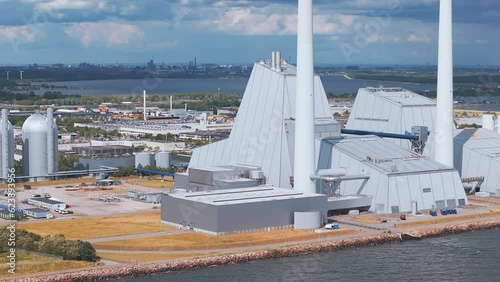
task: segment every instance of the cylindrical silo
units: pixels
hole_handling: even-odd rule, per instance
[[[313,229],[320,228],[322,225],[322,215],[321,211],[306,211],[302,212],[294,212],[294,229]]]
[[[495,124],[494,118],[493,120],[494,115],[490,114],[483,114],[482,127],[486,129],[493,130],[494,130]]]
[[[155,156],[156,166],[159,168],[170,168],[170,153],[168,152],[157,152]]]
[[[27,118],[22,127],[23,151],[23,165],[24,175],[27,176],[39,177],[47,175],[48,169],[47,140],[48,125],[45,116],[37,113]]]
[[[14,135],[13,128],[11,124],[8,120],[8,111],[4,108],[1,113],[0,126],[0,178],[7,180],[9,173],[9,168],[14,168]],[[19,174],[22,172],[18,172]]]
[[[27,176],[41,178],[52,175],[58,172],[58,129],[52,115],[51,109],[49,107],[47,116],[37,113],[29,117],[24,123],[22,129],[23,151],[23,165],[24,175]]]
[[[143,167],[150,166],[154,165],[154,155],[153,153],[145,152],[141,152],[139,153],[135,153],[135,167],[137,167],[140,165]]]

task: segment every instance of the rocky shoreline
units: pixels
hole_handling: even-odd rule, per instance
[[[384,233],[376,235],[328,242],[314,243],[284,247],[277,249],[250,252],[238,254],[222,255],[211,257],[162,263],[130,265],[115,267],[108,267],[53,275],[19,279],[15,281],[30,282],[59,282],[72,281],[77,282],[90,281],[99,281],[121,277],[140,276],[145,276],[153,274],[158,274],[175,271],[188,270],[213,266],[242,263],[259,260],[295,256],[311,253],[328,252],[351,248],[356,248],[396,242],[406,239],[400,233]],[[471,231],[492,229],[500,227],[500,218],[498,220],[475,222],[452,225],[412,231],[411,236],[413,239],[434,237]]]

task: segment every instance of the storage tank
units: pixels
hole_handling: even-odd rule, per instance
[[[482,127],[493,131],[495,126],[495,122],[492,114],[484,114],[483,117],[482,123]]]
[[[294,229],[316,229],[321,227],[322,225],[322,212],[320,211],[306,211],[302,212],[294,212]]]
[[[49,118],[39,113],[37,113],[29,117],[24,123],[22,129],[23,151],[23,168],[25,176],[39,177],[43,177],[57,173],[58,169],[58,130],[54,120],[50,118],[51,116],[51,108],[48,112]]]
[[[8,111],[4,108],[1,113],[0,122],[0,178],[4,179],[8,179],[9,169],[14,167],[14,134],[12,125],[8,119]],[[20,174],[22,172],[16,172]]]
[[[153,153],[145,152],[141,152],[139,153],[135,153],[135,165],[136,169],[140,164],[143,167],[150,166],[154,165],[154,155]]]
[[[159,168],[170,168],[171,163],[170,158],[170,153],[168,152],[157,152],[155,156],[156,166]]]

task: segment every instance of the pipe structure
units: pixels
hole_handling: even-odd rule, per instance
[[[146,121],[147,120],[146,115],[146,90],[144,90],[143,93],[143,113],[144,121]]]
[[[452,30],[452,0],[440,0],[439,27],[438,73],[437,86],[437,104],[436,111],[437,115],[436,122],[435,155],[435,160],[447,166],[453,167],[454,163],[453,154],[453,130],[454,126],[453,121],[453,53]]]
[[[357,130],[345,129],[341,129],[341,133],[343,134],[360,135],[374,135],[379,137],[388,138],[398,139],[409,140],[418,141],[419,137],[415,135],[399,134],[390,133],[378,132],[369,131]]]
[[[311,175],[310,178],[312,180],[335,181],[341,181],[339,182],[346,181],[354,180],[369,179],[371,175],[367,174],[361,174],[360,175],[356,175],[336,176],[325,176]]]
[[[54,135],[53,120],[53,108],[48,106],[47,111],[47,173],[48,175],[52,175],[54,174],[55,160],[54,158],[56,154],[54,154],[54,138],[53,133]]]
[[[296,90],[295,121],[296,125],[295,129],[294,162],[294,189],[302,192],[306,194],[316,192],[316,186],[309,176],[315,174],[315,165],[314,110],[314,73],[313,50],[313,19],[312,0],[298,0],[297,59],[297,72],[296,79],[297,83]]]

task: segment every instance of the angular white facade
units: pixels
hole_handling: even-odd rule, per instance
[[[273,70],[270,65],[263,63],[256,63],[248,82],[233,129],[228,139],[195,149],[189,167],[202,167],[241,164],[261,167],[266,179],[265,183],[284,188],[291,188],[290,178],[293,174],[293,157],[290,153],[293,149],[287,140],[287,135],[284,119],[295,118],[296,76],[296,67],[283,63],[281,71]],[[320,77],[316,75],[314,79],[314,105],[316,118],[333,118]],[[319,154],[317,149],[315,155]]]
[[[463,178],[476,177],[484,177],[484,181],[481,186],[481,191],[483,191],[496,194],[500,186],[500,134],[494,131],[486,129],[465,129],[459,131],[454,140],[454,154],[455,166],[458,170]]]
[[[318,169],[324,169],[344,167],[347,171],[347,176],[354,175],[368,175],[369,179],[342,181],[340,185],[340,195],[344,196],[361,194],[373,196],[371,211],[379,213],[391,213],[410,212],[412,201],[417,202],[418,210],[429,209],[454,208],[460,205],[467,205],[468,203],[460,177],[456,170],[424,157],[415,154],[397,146],[388,140],[373,136],[365,137],[331,138],[325,138],[322,142]]]
[[[427,126],[430,134],[424,150],[423,155],[434,159],[434,127],[436,120],[436,103],[432,100],[423,96],[401,88],[361,88],[358,92],[353,108],[345,128],[352,129],[401,134],[405,134],[406,131],[411,132],[412,126]],[[411,146],[410,141],[406,140],[392,139],[387,139],[410,151]]]

